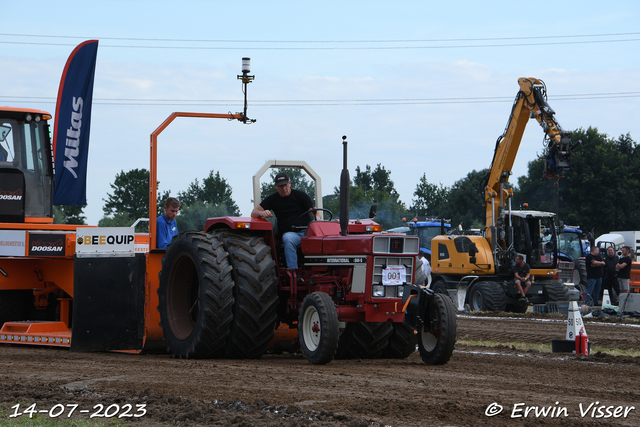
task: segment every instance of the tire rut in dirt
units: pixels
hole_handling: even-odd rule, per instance
[[[393,333],[393,324],[386,322],[377,323],[375,322],[348,322],[346,327],[340,338],[336,355],[336,359],[351,359],[355,358],[364,359],[368,359],[382,357],[387,346],[389,338]]]
[[[233,284],[228,256],[217,237],[201,232],[184,232],[175,237],[168,247],[160,274],[160,283],[158,291],[161,324],[169,351],[177,358],[212,358],[221,356],[231,329],[233,298]]]
[[[233,317],[230,334],[224,356],[231,358],[258,358],[268,350],[268,344],[274,336],[274,329],[277,317],[278,296],[277,291],[278,280],[276,274],[276,264],[271,255],[271,248],[266,244],[262,235],[253,233],[224,230],[215,233],[220,239],[229,255],[229,260],[232,267],[232,276],[235,284],[234,291],[235,304],[233,310]]]
[[[403,323],[393,323],[393,331],[388,340],[388,345],[383,354],[385,358],[404,359],[408,357],[416,351],[418,336],[413,328]]]
[[[434,294],[427,316],[428,326],[420,325],[418,332],[418,348],[422,359],[426,364],[435,365],[445,364],[450,359],[454,349],[457,335],[457,319],[455,309],[450,299],[441,294]]]

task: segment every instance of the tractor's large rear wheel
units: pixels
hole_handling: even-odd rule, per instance
[[[401,359],[407,358],[416,351],[418,337],[413,328],[403,323],[393,323],[393,332],[388,340],[388,345],[384,353],[384,357],[390,358]]]
[[[278,296],[277,292],[278,280],[276,274],[276,264],[271,255],[271,248],[266,244],[262,235],[248,232],[225,230],[215,233],[224,244],[225,249],[229,255],[229,260],[232,267],[232,275],[235,285],[234,292],[235,304],[233,310],[233,318],[230,335],[225,353],[226,357],[233,358],[258,358],[268,350],[268,344],[274,336],[274,331],[277,315]]]
[[[418,336],[418,347],[422,360],[427,364],[434,365],[445,364],[450,358],[453,352],[456,340],[457,332],[457,320],[455,310],[451,299],[441,294],[433,294],[431,304],[429,305],[428,312],[424,315],[423,324],[419,325]]]
[[[300,310],[298,326],[300,347],[305,358],[313,364],[324,364],[328,363],[333,359],[338,347],[339,329],[338,317],[336,307],[333,301],[329,295],[323,292],[313,292],[305,297]]]
[[[342,359],[350,359],[354,358],[367,359],[382,357],[384,352],[388,345],[388,341],[394,331],[392,323],[382,322],[349,322],[346,327],[340,338],[338,347],[337,358]]]
[[[418,260],[415,269],[415,285],[418,286],[423,286],[427,284],[426,281],[427,277],[424,272],[422,268],[422,262],[419,258]]]
[[[233,297],[233,284],[228,257],[220,241],[214,236],[201,232],[185,232],[176,236],[168,247],[160,274],[160,282],[158,292],[161,323],[169,351],[177,358],[210,358],[220,356],[224,347],[231,328]]]

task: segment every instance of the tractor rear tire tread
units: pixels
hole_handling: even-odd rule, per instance
[[[393,333],[393,324],[386,322],[349,322],[341,336],[338,346],[337,358],[346,359],[369,359],[382,357],[384,352],[388,345],[389,338]]]
[[[175,358],[213,358],[221,356],[231,329],[233,298],[233,285],[228,257],[220,241],[214,236],[201,232],[190,231],[181,233],[172,240],[162,261],[163,267],[160,273],[160,284],[158,289],[159,303],[158,310],[160,314],[162,327],[169,351]],[[176,300],[169,300],[171,296],[183,291],[190,286],[197,286],[198,299],[194,302],[189,300],[189,305],[197,303],[198,311],[190,333],[182,338],[175,335],[186,335],[179,323],[189,324],[191,315],[187,306],[178,306]]]
[[[416,351],[418,337],[413,328],[403,323],[393,323],[393,332],[388,340],[388,346],[384,352],[384,357],[396,359],[404,359],[408,357]]]
[[[274,338],[274,330],[277,318],[278,296],[277,292],[278,280],[276,273],[276,264],[271,255],[271,248],[265,243],[264,236],[256,233],[227,230],[222,230],[214,233],[223,242],[225,249],[229,255],[229,260],[232,267],[232,276],[235,284],[234,293],[235,301],[231,331],[225,352],[226,358],[255,359],[260,357],[267,352],[269,343]]]

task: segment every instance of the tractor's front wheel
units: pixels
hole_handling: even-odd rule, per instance
[[[422,324],[419,325],[418,336],[418,348],[422,359],[426,364],[435,365],[445,364],[450,358],[453,352],[456,340],[457,332],[457,320],[454,306],[449,298],[441,294],[432,294],[432,300],[428,307],[427,313],[423,314]]]
[[[301,307],[298,326],[300,347],[305,358],[313,364],[325,364],[330,362],[334,357],[338,346],[339,332],[339,325],[336,307],[333,301],[328,294],[321,292],[315,292],[306,296]]]
[[[177,358],[210,358],[220,356],[230,332],[233,302],[233,283],[227,254],[224,250],[221,242],[214,236],[201,232],[185,232],[176,236],[168,247],[160,274],[160,282],[158,290],[159,304],[158,308],[165,340],[171,353]]]

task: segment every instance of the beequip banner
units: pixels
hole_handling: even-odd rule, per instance
[[[53,148],[55,163],[55,187],[53,201],[53,205],[86,205],[86,180],[93,87],[98,44],[98,40],[89,40],[78,45],[70,55],[65,66],[61,79],[56,107],[53,140]]]

